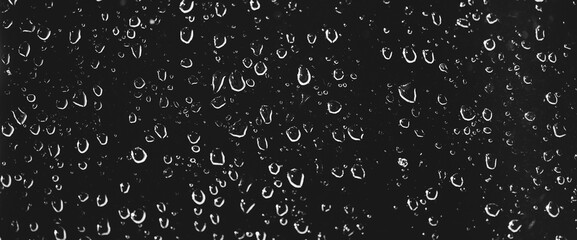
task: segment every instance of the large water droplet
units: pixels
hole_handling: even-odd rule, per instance
[[[191,195],[192,199],[193,200],[195,204],[199,205],[203,205],[206,200],[206,196],[204,192],[200,189],[195,189],[192,193]]]
[[[406,102],[412,104],[416,102],[417,98],[417,92],[416,88],[412,87],[412,85],[410,82],[399,86],[398,89],[399,96]]]
[[[231,72],[228,78],[229,84],[232,90],[236,92],[240,92],[244,90],[246,86],[246,84],[240,71],[236,70],[235,70]]]
[[[493,203],[487,203],[485,207],[485,212],[488,216],[493,217],[497,217],[499,214],[501,210],[499,206],[497,204]]]
[[[224,153],[221,149],[217,148],[215,149],[213,149],[213,150],[210,154],[209,158],[211,163],[216,166],[220,166],[224,165],[225,161],[225,157]]]
[[[23,125],[26,121],[28,116],[23,110],[18,107],[17,110],[13,110],[12,113],[13,116],[15,120],[19,125]]]
[[[521,229],[522,225],[518,219],[511,219],[508,224],[508,228],[511,232],[515,233],[519,231]]]
[[[287,172],[287,178],[291,186],[295,188],[302,188],[304,181],[305,176],[304,175],[301,171],[295,168],[294,168]]]
[[[187,14],[192,11],[192,8],[193,10],[195,3],[194,5],[194,0],[181,0],[180,5],[179,3],[179,8],[182,13]]]
[[[54,236],[56,240],[66,240],[67,238],[67,232],[65,228],[57,224],[53,232]]]
[[[301,132],[299,128],[295,126],[290,126],[285,132],[288,139],[292,142],[296,142],[300,140],[301,136]]]
[[[312,77],[311,76],[310,70],[308,68],[301,65],[301,66],[298,67],[297,75],[297,79],[298,83],[302,86],[308,85],[310,82]]]
[[[552,201],[549,201],[545,207],[546,212],[547,212],[550,217],[554,218],[558,217],[560,213],[560,209],[559,206]]]
[[[460,113],[463,120],[468,121],[472,121],[476,116],[476,115],[472,108],[468,106],[464,105],[463,104],[460,108]]]
[[[327,109],[330,114],[338,114],[342,109],[342,105],[339,101],[333,100],[331,100],[327,102]]]
[[[134,162],[138,164],[142,163],[147,160],[148,155],[145,150],[140,147],[136,147],[129,153],[131,154],[131,158]]]
[[[485,156],[485,161],[487,169],[492,170],[494,170],[496,168],[497,164],[497,158],[495,157],[490,153],[486,153]]]

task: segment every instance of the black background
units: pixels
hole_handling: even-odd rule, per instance
[[[194,9],[186,15],[179,10],[179,1],[18,1],[14,4],[2,1],[0,102],[3,133],[13,125],[13,136],[1,135],[1,175],[12,180],[10,187],[0,186],[0,238],[5,239],[53,239],[55,229],[65,228],[69,239],[211,239],[215,237],[255,239],[255,232],[266,233],[268,239],[382,239],[392,238],[425,239],[536,239],[575,238],[575,182],[568,182],[575,174],[575,89],[575,11],[575,1],[546,0],[541,3],[534,1],[258,1],[260,8],[252,11],[250,1],[219,2],[227,8],[224,17],[216,16],[216,2],[195,1]],[[256,85],[235,93],[226,81],[218,93],[211,86],[213,76],[240,70],[245,81],[253,80]],[[123,221],[117,211],[126,208],[148,214],[144,223],[137,225],[129,218]],[[299,66],[307,67],[313,75],[310,85],[300,86],[296,77]],[[303,188],[292,187],[286,177],[292,169],[306,176]],[[265,104],[273,110],[273,123],[264,125],[258,111]],[[137,165],[129,155],[138,146],[149,155],[145,162]],[[178,32],[185,26],[195,31],[191,44],[181,43]],[[193,153],[187,135],[193,131],[201,136],[199,153]],[[210,164],[209,155],[222,151],[227,158],[223,167]],[[199,207],[190,199],[194,190],[202,190],[208,199]],[[413,48],[419,57],[415,63],[406,62],[401,51]],[[297,127],[302,135],[298,142],[290,142],[286,135],[290,127]],[[486,153],[498,158],[497,168],[491,171],[484,166]],[[329,114],[326,103],[336,100],[343,105],[339,114]],[[485,213],[486,204],[495,203],[501,211],[494,219]],[[414,104],[401,98],[399,89],[418,93]],[[78,153],[75,143],[84,138],[91,144],[87,153]],[[435,53],[435,63],[427,64],[420,53],[425,48]],[[100,237],[96,227],[110,222],[111,235]],[[269,68],[264,76],[257,75],[253,66],[260,61]],[[470,108],[476,118],[467,122],[460,116],[463,108]],[[168,138],[161,139],[154,131],[155,125],[167,127]],[[263,199],[261,189],[268,185],[276,191],[271,199]],[[69,40],[69,34],[81,28],[81,40],[74,45]],[[259,150],[256,143],[258,137],[268,138],[268,150]],[[426,200],[425,191],[430,188],[439,191],[437,200]],[[240,201],[256,204],[249,214],[241,212]],[[268,166],[275,162],[283,167],[278,175],[269,174]],[[88,97],[86,108],[73,104],[83,92]],[[557,62],[537,60],[538,54],[555,54]],[[216,49],[213,37],[227,37],[226,46]],[[331,43],[325,38],[325,31],[339,33],[338,41]],[[229,132],[247,126],[246,136],[235,138]],[[351,168],[365,169],[364,179],[354,179]],[[227,182],[214,197],[208,191],[222,180]],[[25,111],[28,119],[20,126],[13,114]],[[491,38],[496,42],[495,50],[487,51],[482,41]],[[522,226],[516,234],[507,227],[515,218]],[[50,29],[52,35],[45,42],[38,37],[40,30]],[[534,34],[537,26],[545,30],[545,39],[539,42]],[[548,215],[546,205],[561,209],[557,218]],[[290,211],[281,218],[274,207],[287,205]],[[95,136],[106,133],[109,143],[101,147]],[[162,230],[157,218],[170,218],[170,227]],[[451,184],[451,176],[465,179],[462,188]],[[384,47],[394,51],[391,60],[384,59],[381,52]],[[65,209],[58,214],[51,206],[62,199]],[[547,103],[546,94],[558,94],[558,104]],[[143,89],[136,89],[133,82],[140,77],[147,83]],[[193,66],[187,69],[180,66],[182,58],[192,59]],[[127,195],[120,192],[119,183],[129,183],[131,187]],[[224,207],[214,207],[213,200],[219,196],[225,199]],[[308,226],[308,232],[300,236],[293,225]],[[218,110],[210,104],[222,98],[227,104]],[[97,207],[97,196],[109,198],[105,207]],[[332,75],[336,68],[346,73],[339,82]],[[142,56],[135,59],[130,50],[142,46]],[[60,146],[60,155],[54,158],[47,149]],[[219,214],[220,224],[212,225],[209,214]],[[208,225],[204,232],[195,231],[194,222]],[[460,18],[470,21],[468,29],[455,24]],[[431,14],[442,16],[442,24],[434,25]],[[554,128],[565,129],[565,137],[555,137]],[[398,124],[403,117],[411,122],[406,130]],[[409,160],[406,169],[396,163],[400,157]],[[160,82],[156,73],[166,71],[169,78]],[[345,142],[335,141],[332,134],[345,134]],[[282,60],[275,53],[281,48],[289,52]],[[68,108],[59,111],[56,104],[68,100]],[[422,201],[414,212],[407,201]],[[307,43],[307,34],[317,35],[315,44]],[[136,28],[128,24],[137,17],[143,22]],[[81,203],[77,195],[87,192],[89,200]],[[445,106],[436,101],[440,94],[449,100]],[[533,122],[524,118],[527,111],[537,115]],[[126,38],[128,28],[136,31],[135,39]],[[493,113],[489,121],[482,118],[486,108]],[[31,46],[28,57],[18,53],[27,46]],[[497,23],[489,24],[486,15],[498,17]],[[93,93],[94,87],[104,89],[100,98]],[[133,125],[128,120],[132,112],[139,118]],[[40,135],[30,134],[35,125],[40,125]],[[166,213],[156,210],[159,203],[167,205]],[[354,140],[348,133],[364,135],[360,141]],[[335,177],[331,171],[345,171],[342,178]],[[249,69],[242,65],[247,58],[253,63]],[[273,187],[274,180],[282,181],[282,188]],[[40,225],[35,233],[29,229],[33,223]],[[322,212],[321,205],[331,205],[330,211]],[[30,93],[37,97],[33,103],[26,99]],[[147,135],[155,137],[153,143],[144,141]],[[429,218],[438,220],[436,227],[429,224]],[[439,64],[447,65],[447,72],[440,71]],[[77,165],[87,163],[88,168],[82,171]],[[198,79],[198,84],[190,84],[187,79]],[[262,45],[262,54],[252,53]],[[197,217],[195,209],[204,211]]]

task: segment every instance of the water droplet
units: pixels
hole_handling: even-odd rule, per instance
[[[2,128],[2,134],[6,137],[11,137],[13,134],[15,130],[15,129],[10,122],[6,122],[2,125],[1,130]]]
[[[256,11],[260,9],[261,5],[260,6],[259,0],[250,0],[249,3],[249,5],[252,11]]]
[[[363,128],[357,125],[354,125],[347,128],[347,133],[350,138],[355,141],[360,141],[363,139],[364,135],[364,133]]]
[[[224,84],[225,78],[226,80],[226,75],[224,72],[220,71],[216,71],[212,76],[212,82],[211,86],[214,93],[218,93],[222,88]]]
[[[317,38],[316,34],[308,33],[307,36],[307,42],[312,45],[316,42]]]
[[[460,108],[460,113],[463,120],[468,121],[472,121],[476,116],[476,115],[472,108],[468,106],[464,105],[463,104]]]
[[[180,11],[184,14],[187,14],[193,10],[194,6],[195,5],[193,0],[181,0],[180,5],[179,3],[179,7]]]
[[[251,68],[253,63],[252,59],[251,59],[247,57],[246,57],[244,58],[243,58],[242,62],[244,67],[248,69],[249,68]]]
[[[439,26],[442,24],[442,19],[441,15],[437,14],[439,13],[433,12],[431,15],[432,20],[434,24],[434,25]]]
[[[130,17],[128,21],[129,27],[134,28],[139,27],[141,23],[141,19],[137,16],[133,16],[131,17]]]
[[[218,1],[215,5],[215,12],[217,16],[222,18],[223,17],[225,16],[227,12],[227,8],[223,3],[219,2]]]
[[[309,231],[309,225],[303,223],[301,219],[300,219],[293,223],[294,229],[295,229],[297,233],[302,235],[308,233]]]
[[[404,168],[406,168],[408,165],[408,160],[405,158],[398,158],[398,165]]]
[[[543,41],[545,37],[545,29],[543,29],[541,25],[538,25],[535,29],[535,37],[537,41]]]
[[[471,25],[469,20],[464,18],[459,18],[458,20],[457,18],[456,24],[461,27],[464,28],[469,28],[470,26]]]
[[[194,36],[194,30],[188,27],[184,27],[180,30],[179,34],[181,42],[185,44],[188,44],[193,40]]]
[[[262,136],[257,138],[257,146],[259,149],[259,150],[263,151],[267,149],[268,149],[268,141],[266,137],[262,137]]]
[[[238,70],[235,70],[231,72],[228,78],[229,84],[232,90],[236,92],[240,92],[244,90],[246,86],[246,84],[242,75]]]
[[[298,67],[297,75],[297,79],[298,83],[302,86],[308,85],[310,82],[312,77],[310,72],[308,68],[304,67],[302,65]]]
[[[1,175],[0,176],[0,182],[4,188],[8,188],[10,187],[12,182],[12,178],[10,174],[3,174]]]
[[[194,63],[193,62],[190,58],[184,58],[180,60],[180,66],[183,68],[187,69],[192,67]]]
[[[553,126],[553,130],[554,134],[557,138],[561,138],[566,136],[567,135],[567,131],[565,127],[565,126],[558,124],[560,123],[555,123]]]
[[[37,222],[33,222],[29,224],[30,231],[34,233],[35,232],[39,229],[39,224]]]
[[[165,139],[167,136],[167,131],[166,127],[162,124],[155,124],[154,129],[154,131],[159,138],[161,139]]]
[[[206,199],[206,196],[204,192],[200,189],[196,189],[192,192],[191,196],[194,203],[200,206],[201,205],[203,205]]]
[[[406,118],[402,118],[400,119],[399,120],[399,126],[401,126],[401,127],[406,129],[410,127],[410,120]]]
[[[25,58],[27,58],[29,56],[31,49],[30,45],[26,40],[19,45],[18,50],[19,55]]]
[[[339,36],[339,33],[334,29],[326,29],[325,32],[325,37],[330,44],[334,43],[338,40]]]
[[[271,107],[267,105],[261,105],[259,111],[261,118],[265,124],[269,124],[272,122],[272,118],[273,112]]]
[[[511,219],[508,224],[508,228],[511,232],[515,233],[519,231],[521,229],[522,225],[519,221],[518,219]]]
[[[545,209],[548,214],[550,217],[554,218],[558,217],[560,213],[560,209],[559,206],[552,201],[549,201],[546,206]]]
[[[546,101],[550,104],[552,105],[556,105],[558,102],[558,94],[556,93],[548,92],[545,97]]]
[[[281,166],[276,163],[270,163],[268,167],[269,171],[272,175],[276,175],[280,172]]]
[[[100,236],[108,236],[111,232],[110,222],[107,220],[106,219],[105,223],[101,222],[98,223],[96,229],[97,227],[97,234]]]
[[[483,44],[484,46],[487,51],[493,51],[495,49],[496,45],[494,40],[490,38],[489,38],[485,40],[484,39]]]
[[[148,156],[144,149],[143,149],[140,147],[136,147],[132,150],[131,151],[131,158],[134,162],[138,164],[142,163],[146,160]]]
[[[335,100],[331,100],[327,102],[327,109],[330,114],[337,114],[342,110],[342,106],[341,103]]]
[[[497,164],[497,158],[495,157],[490,153],[486,153],[485,156],[485,161],[487,169],[492,170],[494,170],[496,168]]]
[[[433,64],[435,61],[435,56],[433,51],[429,49],[423,49],[422,52],[423,58],[427,64]]]
[[[358,164],[354,164],[350,169],[351,173],[353,177],[353,178],[361,180],[365,178],[365,171],[362,165]]]
[[[264,186],[261,192],[262,197],[265,199],[269,199],[273,196],[274,192],[274,189],[273,188],[269,186],[265,186],[265,188]]]
[[[419,205],[419,203],[416,199],[412,198],[408,198],[407,201],[407,205],[411,211],[416,211],[418,209]]]
[[[287,50],[283,48],[280,48],[276,50],[277,57],[280,59],[284,59],[287,56],[288,52]]]
[[[302,188],[304,181],[305,176],[304,175],[301,171],[295,168],[294,168],[287,172],[287,178],[291,186],[292,186],[295,188]]]
[[[493,115],[491,110],[487,108],[484,108],[483,112],[482,110],[482,116],[485,121],[491,121]]]
[[[287,212],[288,214],[289,208],[286,204],[282,204],[282,205],[277,203],[275,206],[276,214],[280,217],[284,216]]]
[[[78,198],[80,202],[86,202],[88,200],[89,196],[89,194],[85,192],[81,192],[78,194]]]
[[[225,202],[225,199],[222,197],[220,196],[214,199],[214,206],[219,207],[219,208],[223,206]]]
[[[258,61],[254,66],[254,70],[256,75],[259,76],[261,76],[265,75],[268,70],[268,69],[265,63],[261,61]]]
[[[437,101],[441,106],[445,106],[448,102],[448,100],[445,95],[441,94],[438,94],[437,97]]]
[[[101,97],[103,93],[103,90],[101,86],[99,85],[94,85],[93,88],[93,92],[96,97]]]
[[[524,116],[525,120],[529,121],[530,122],[534,121],[536,117],[536,114],[534,112],[530,111],[529,111],[525,113]]]
[[[201,137],[197,132],[193,131],[191,131],[187,136],[188,141],[192,144],[196,144],[200,141]]]
[[[130,188],[131,187],[129,182],[123,182],[119,184],[120,190],[121,193],[126,194],[129,192]]]
[[[38,38],[43,41],[47,41],[50,37],[51,35],[51,31],[48,27],[44,26],[42,26],[38,28],[37,33]]]
[[[486,204],[485,208],[484,208],[487,215],[491,217],[497,217],[499,214],[501,210],[497,204],[493,203],[489,203],[487,204]]]
[[[121,207],[118,211],[120,218],[124,220],[128,219],[130,216],[131,212],[127,207],[123,206],[124,207]]]
[[[87,152],[89,148],[90,145],[87,139],[83,138],[76,141],[76,147],[79,153],[83,154]]]
[[[216,166],[220,166],[224,165],[225,161],[225,157],[224,153],[221,149],[217,148],[216,148],[212,150],[209,157],[211,163]]]
[[[74,45],[78,43],[80,41],[81,37],[81,29],[74,29],[76,30],[71,30],[69,33],[69,42]]]
[[[412,83],[409,82],[409,83],[404,84],[399,86],[398,89],[399,96],[406,102],[412,104],[416,102],[417,98],[417,92],[416,88],[412,87]]]
[[[18,107],[17,110],[13,110],[12,113],[13,116],[15,120],[19,125],[23,125],[26,121],[28,116],[25,112]]]
[[[381,53],[385,60],[390,60],[392,58],[393,52],[390,48],[386,47],[384,47],[381,49]]]
[[[487,23],[492,24],[496,23],[499,20],[496,15],[492,13],[488,13],[486,16],[486,19]]]
[[[56,240],[66,240],[67,238],[67,233],[65,228],[57,224],[53,232],[54,236]]]
[[[240,207],[241,211],[245,213],[246,214],[250,213],[250,211],[254,208],[255,204],[254,202],[249,203],[248,200],[242,199],[240,201]]]
[[[195,220],[193,225],[194,225],[195,230],[198,232],[203,232],[205,231],[207,226],[206,223],[201,223],[197,221],[199,220]]]
[[[429,188],[425,191],[425,195],[428,200],[433,201],[437,199],[438,195],[438,190],[435,189],[431,187]]]
[[[106,194],[103,195],[99,194],[96,199],[96,205],[101,208],[107,205],[108,201],[108,198]]]
[[[464,180],[462,176],[458,173],[454,173],[450,178],[450,182],[451,182],[453,186],[459,188],[463,186],[464,182]]]
[[[74,94],[72,99],[73,104],[77,106],[82,108],[87,106],[88,101],[87,98],[86,94],[82,91],[80,91],[75,93]]]
[[[146,213],[143,209],[139,208],[130,213],[130,217],[133,222],[138,225],[143,223],[145,220],[147,215]]]
[[[295,126],[290,126],[285,132],[287,137],[291,142],[295,142],[299,141],[301,137],[301,133],[300,129],[299,129]]]
[[[416,62],[417,58],[417,55],[415,51],[412,47],[404,47],[402,51],[403,58],[404,58],[406,62],[410,64]],[[433,60],[434,62],[434,57]]]
[[[440,63],[439,66],[439,70],[445,73],[448,73],[448,66],[444,63]]]
[[[219,49],[225,46],[227,42],[227,37],[219,34],[215,35],[214,34],[213,41],[214,47],[217,49]]]

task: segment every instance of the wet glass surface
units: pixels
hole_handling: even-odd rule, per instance
[[[576,66],[577,1],[566,0],[503,1],[493,0],[444,1],[324,1],[243,0],[239,1],[152,1],[138,0],[40,1],[8,0],[0,1],[0,125],[0,239],[384,239],[392,236],[409,239],[575,239],[577,189],[574,180],[577,162]]]

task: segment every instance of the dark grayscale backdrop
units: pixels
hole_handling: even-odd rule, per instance
[[[2,0],[0,4],[0,125],[0,238],[5,239],[384,239],[576,239],[576,214],[577,106],[575,59],[577,2],[569,0],[368,1],[364,0],[326,1],[245,0],[241,1],[168,1],[120,0],[60,1]]]

